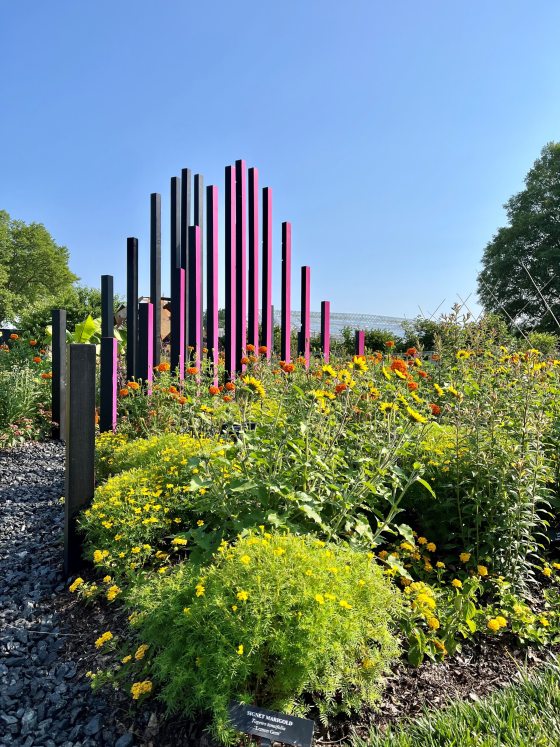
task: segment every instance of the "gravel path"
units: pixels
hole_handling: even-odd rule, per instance
[[[62,546],[63,508],[62,504],[64,448],[56,443],[34,443],[0,453],[0,747],[54,747],[61,745],[68,747],[105,746],[128,747],[134,742],[130,733],[119,737],[109,707],[100,694],[93,694],[88,683],[78,671],[77,663],[60,655],[65,643],[54,599],[67,588],[62,572]]]

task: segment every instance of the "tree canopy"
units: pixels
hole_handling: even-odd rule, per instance
[[[499,229],[484,251],[482,262],[483,268],[478,277],[478,293],[485,310],[504,314],[510,324],[526,330],[538,330],[558,333],[560,318],[560,143],[551,142],[544,147],[525,179],[525,189],[510,198],[505,205],[509,224]]]
[[[14,322],[33,309],[51,303],[55,305],[57,299],[70,291],[77,278],[68,267],[69,253],[66,247],[57,245],[48,231],[42,224],[25,222],[11,219],[9,213],[0,210],[0,322]]]

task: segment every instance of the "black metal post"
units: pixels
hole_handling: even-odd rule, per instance
[[[71,344],[68,348],[68,387],[67,410],[68,433],[66,441],[65,498],[64,551],[64,572],[66,576],[74,574],[83,564],[82,551],[82,539],[77,527],[77,515],[92,502],[94,491],[95,418],[95,395],[96,349],[94,345],[86,344]]]
[[[102,337],[101,341],[100,362],[100,415],[99,422],[100,432],[115,430],[117,422],[117,375],[118,343],[116,338],[112,337]]]
[[[200,227],[200,245],[201,249],[200,272],[200,288],[198,292],[200,307],[199,313],[200,323],[200,341],[204,340],[204,295],[203,291],[204,285],[204,254],[203,250],[204,244],[204,183],[202,174],[194,174],[194,189],[193,224]],[[202,359],[202,350],[198,351],[201,361]]]
[[[153,193],[150,198],[150,299],[153,306],[153,361],[154,365],[159,365],[161,357],[161,194]]]
[[[136,375],[137,361],[138,331],[138,238],[129,237],[127,240],[127,376],[130,380]]]
[[[66,436],[66,309],[53,309],[52,314],[52,379],[51,383],[52,401],[52,438],[58,440],[65,440]]]
[[[171,222],[170,226],[171,250],[170,266],[171,272],[171,349],[170,354],[171,371],[178,369],[180,356],[185,352],[181,350],[181,326],[180,316],[183,306],[179,297],[180,292],[180,273],[176,271],[182,267],[181,216],[181,179],[177,177],[171,177]]]
[[[180,267],[185,270],[184,307],[184,319],[185,345],[187,340],[188,318],[188,292],[189,282],[188,278],[189,256],[189,233],[188,229],[191,224],[191,170],[188,168],[183,168],[181,172],[180,232],[181,260]],[[181,351],[181,355],[185,356],[185,351]]]
[[[102,328],[101,337],[114,337],[114,302],[113,279],[113,275],[101,275],[101,324]]]

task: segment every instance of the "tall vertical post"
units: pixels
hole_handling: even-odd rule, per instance
[[[235,362],[236,370],[244,370],[245,366],[240,363],[241,359],[245,353],[246,345],[246,165],[244,160],[240,159],[235,162],[236,192],[236,296],[237,302],[236,325],[236,358]]]
[[[213,368],[214,383],[217,384],[218,366],[218,258],[218,188],[214,186],[207,186],[207,228],[206,232],[207,246],[207,340],[208,356]]]
[[[70,344],[68,348],[68,383],[67,414],[68,433],[66,441],[64,549],[64,572],[67,577],[76,572],[82,564],[82,538],[78,530],[77,521],[78,514],[91,503],[94,492],[95,416],[95,399],[96,347],[90,344]]]
[[[153,304],[144,302],[139,305],[139,338],[138,361],[138,374],[137,378],[148,383],[148,388],[153,380],[153,361],[154,315]]]
[[[199,367],[201,363],[202,348],[201,331],[201,310],[202,306],[201,301],[202,290],[201,283],[201,248],[200,241],[201,231],[199,226],[191,226],[189,229],[189,257],[188,280],[189,289],[187,295],[189,303],[188,318],[188,342],[189,350],[194,348],[193,365]]]
[[[181,298],[180,281],[181,276],[179,271],[182,267],[182,244],[181,201],[182,197],[181,186],[181,179],[177,177],[171,178],[170,242],[171,298],[171,348],[170,363],[172,372],[178,369],[180,364],[180,356],[184,357],[184,338],[180,347],[181,328],[184,330],[185,317],[184,312],[184,286]]]
[[[203,176],[200,174],[194,174],[194,194],[193,217],[193,225],[200,227],[200,245],[201,249],[200,270],[199,300],[200,302],[199,316],[200,320],[200,335],[201,341],[204,340],[204,295],[203,291],[204,285],[204,274],[203,270],[204,262],[204,254],[203,250],[204,244],[204,195]],[[202,355],[200,350],[200,356]]]
[[[180,267],[175,269],[175,275],[174,286],[176,289],[176,306],[172,307],[176,309],[176,327],[172,334],[172,341],[174,333],[176,338],[177,360],[175,365],[171,364],[172,371],[176,371],[180,380],[184,379],[184,374],[186,355],[185,312],[186,284],[186,274],[184,269]]]
[[[66,440],[66,380],[67,376],[66,363],[66,309],[53,309],[52,314],[52,379],[51,383],[52,405],[52,438],[56,440]]]
[[[330,301],[321,301],[321,346],[324,362],[328,364],[330,359]]]
[[[259,345],[259,323],[258,314],[259,292],[258,262],[259,256],[259,220],[258,205],[259,201],[258,172],[257,168],[249,168],[248,173],[248,292],[248,342],[257,349]]]
[[[310,266],[303,266],[301,269],[301,325],[299,335],[299,354],[305,358],[305,367],[309,369],[310,359]]]
[[[359,356],[363,356],[365,352],[365,331],[361,330],[355,330],[355,354]]]
[[[290,362],[291,358],[291,223],[287,222],[282,222],[282,254],[281,277],[281,361]]]
[[[130,380],[136,375],[137,363],[138,327],[138,239],[130,236],[127,240],[127,376]]]
[[[181,172],[181,199],[180,218],[181,266],[185,271],[185,286],[184,291],[185,295],[183,303],[184,313],[184,343],[187,344],[188,314],[188,292],[189,240],[188,229],[191,224],[191,186],[192,176],[191,169],[187,168],[183,168]],[[186,362],[186,350],[181,351]]]
[[[236,231],[236,191],[235,168],[228,165],[225,170],[225,367],[227,379],[234,378],[236,370]]]
[[[261,339],[262,345],[267,348],[266,356],[269,360],[272,354],[273,342],[273,330],[274,324],[272,312],[272,189],[267,187],[263,189],[262,196],[263,205],[262,210],[262,229],[263,233],[262,246],[262,318],[261,322],[262,328],[262,335]]]
[[[100,411],[99,426],[101,432],[115,430],[117,423],[117,377],[118,343],[116,338],[112,337],[102,337],[101,341],[100,362]]]
[[[154,365],[159,365],[161,356],[161,195],[156,193],[152,193],[150,199],[150,299],[153,306],[153,361]]]
[[[114,337],[114,293],[113,288],[114,284],[112,275],[101,275],[101,337]]]

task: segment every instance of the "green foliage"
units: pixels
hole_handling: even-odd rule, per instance
[[[77,277],[69,270],[68,263],[69,254],[66,248],[56,244],[50,234],[42,224],[32,223],[27,225],[22,221],[12,220],[7,212],[0,210],[0,322],[15,321],[37,306],[45,306],[69,291]]]
[[[365,331],[365,348],[369,351],[380,351],[385,352],[387,349],[386,343],[392,340],[395,344],[394,350],[403,350],[403,341],[399,336],[395,336],[391,331],[383,329],[371,329]],[[349,327],[345,327],[342,331],[343,341],[343,354],[352,355],[355,350],[355,330]]]
[[[130,593],[130,602],[139,609],[137,632],[140,640],[148,644],[154,677],[162,685],[161,696],[171,711],[195,716],[202,707],[213,715],[212,731],[221,741],[233,743],[235,736],[227,721],[227,704],[234,699],[290,713],[304,714],[315,708],[321,720],[363,705],[374,705],[380,697],[382,676],[398,652],[390,622],[399,611],[399,596],[384,578],[378,566],[362,553],[305,538],[252,532],[232,546],[223,545],[211,565],[200,569],[184,562],[164,577]]]
[[[483,268],[478,278],[480,298],[485,308],[513,319],[523,328],[558,333],[558,325],[554,318],[560,316],[560,279],[557,273],[558,255],[560,248],[560,143],[550,142],[542,150],[540,156],[526,176],[525,189],[509,199],[505,206],[509,224],[499,229],[484,251],[482,262]],[[542,292],[545,302],[541,298],[535,284]],[[546,303],[552,310],[552,314],[547,310]]]
[[[558,338],[557,334],[545,332],[530,332],[527,336],[527,340],[520,341],[520,350],[538,349],[545,356],[554,356],[558,350]]]

